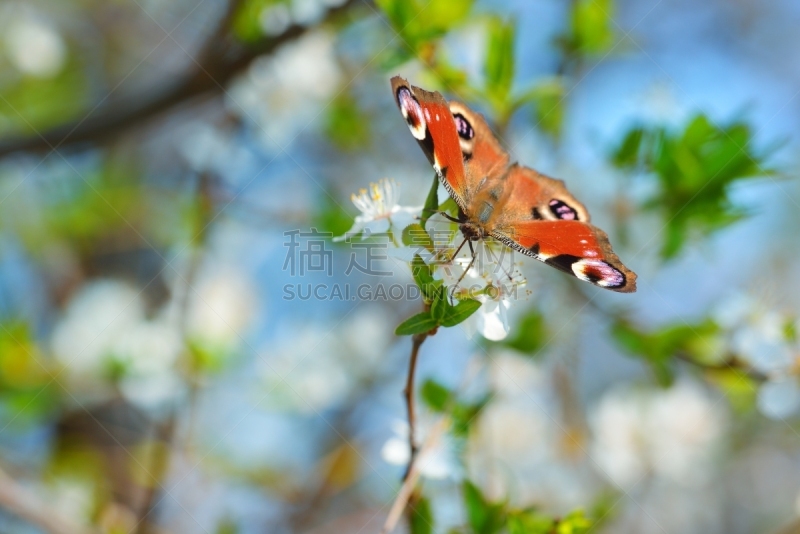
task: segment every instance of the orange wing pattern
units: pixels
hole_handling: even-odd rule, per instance
[[[612,249],[607,236],[602,230],[589,224],[572,220],[547,221],[537,220],[520,222],[506,228],[506,233],[499,229],[490,234],[510,247],[578,278],[604,288],[620,292],[634,292],[636,288],[636,275],[624,266]]]
[[[393,77],[392,86],[396,100],[412,134],[417,140],[437,172],[441,181],[462,210],[462,229],[467,236],[467,228],[480,229],[475,235],[490,235],[514,249],[597,286],[621,292],[636,291],[636,275],[623,265],[612,249],[607,236],[603,231],[589,224],[590,219],[587,209],[567,190],[563,181],[547,177],[531,169],[509,163],[509,155],[502,147],[481,115],[458,102],[447,103],[439,92],[429,92],[411,85],[400,77]]]
[[[401,77],[397,76],[391,79],[393,92],[398,106],[412,133],[433,166],[444,186],[463,210],[467,207],[467,188],[462,151],[460,145],[458,132],[447,102],[438,92],[429,92],[411,85]]]

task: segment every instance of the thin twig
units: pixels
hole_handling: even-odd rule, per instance
[[[412,339],[412,347],[410,357],[408,375],[404,392],[407,408],[409,431],[409,443],[410,451],[409,462],[403,477],[404,483],[409,477],[418,452],[418,447],[416,441],[416,434],[415,430],[416,422],[414,395],[414,380],[418,356],[420,348],[428,336],[428,333],[415,334]]]
[[[34,494],[17,482],[6,473],[0,469],[0,507],[12,514],[17,516],[38,527],[48,534],[95,534],[99,532],[93,528],[77,524],[70,518],[64,517],[54,511],[52,504],[41,500]]]
[[[102,106],[102,111],[97,115],[58,126],[38,134],[23,137],[0,140],[0,157],[19,151],[48,152],[54,147],[84,143],[105,143],[122,133],[143,124],[148,120],[198,98],[216,95],[222,92],[229,81],[251,63],[257,57],[274,52],[278,47],[303,35],[312,28],[293,24],[279,35],[247,46],[231,43],[233,39],[229,32],[229,16],[222,19],[221,31],[215,32],[198,56],[197,62],[176,82],[168,83],[153,91],[137,93],[135,97],[121,101],[110,101]],[[343,5],[330,9],[322,24],[329,22],[342,13],[363,2],[356,0],[348,0]],[[144,93],[146,98],[139,98]]]
[[[199,214],[195,231],[196,235],[190,242],[190,246],[194,245],[191,251],[191,257],[185,279],[184,293],[180,296],[179,309],[179,327],[184,346],[184,357],[190,360],[189,347],[188,319],[190,312],[191,292],[203,259],[208,236],[210,231],[209,227],[214,208],[210,185],[212,177],[205,173],[198,175],[196,196]],[[162,446],[155,447],[151,471],[157,480],[148,487],[140,512],[137,534],[145,534],[153,531],[155,508],[162,499],[155,499],[159,494],[159,489],[163,489],[161,482],[168,473],[178,426],[178,410],[175,406],[165,422],[157,427],[157,436]],[[195,375],[194,367],[190,364],[192,371],[188,381],[187,420],[186,441],[190,440],[194,429],[196,408],[199,391],[198,381]]]
[[[388,516],[381,530],[381,534],[388,534],[393,531],[413,494],[420,475],[419,467],[415,458],[410,462],[408,471],[406,476],[395,500],[393,503]],[[441,437],[449,425],[450,421],[448,417],[443,417],[428,435],[421,449],[421,453],[433,447]]]

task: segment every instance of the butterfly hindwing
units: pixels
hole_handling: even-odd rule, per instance
[[[585,207],[570,194],[562,181],[553,179],[525,167],[513,166],[505,180],[507,192],[500,205],[496,215],[491,221],[490,234],[513,248],[579,278],[604,288],[622,292],[635,292],[636,275],[623,265],[613,250],[605,232],[589,224],[589,215]]]
[[[534,221],[523,221],[506,228],[506,232],[497,229],[491,235],[514,249],[574,276],[604,288],[620,292],[634,292],[636,288],[636,275],[623,265],[612,249],[607,236],[602,230],[584,222],[569,220],[548,221],[538,220]]]

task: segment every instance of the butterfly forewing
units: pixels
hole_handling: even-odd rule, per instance
[[[458,133],[447,101],[437,92],[429,92],[411,85],[401,77],[393,77],[391,81],[396,102],[412,134],[427,156],[445,187],[462,209],[467,208],[466,193],[466,183],[463,159]]]

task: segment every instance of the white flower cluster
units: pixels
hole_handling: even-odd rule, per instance
[[[711,474],[713,462],[726,426],[726,414],[722,404],[714,401],[697,383],[682,379],[666,390],[635,389],[629,386],[612,389],[601,399],[590,419],[593,435],[590,455],[603,475],[626,492],[630,491],[649,476],[659,476],[679,485],[690,486],[705,483]]]
[[[758,406],[760,411],[770,418],[783,419],[796,413],[800,407],[800,345],[795,338],[800,332],[800,322],[787,315],[768,308],[749,295],[736,294],[720,303],[713,315],[714,321],[725,330],[726,343],[730,351],[743,360],[755,370],[767,376],[767,381],[758,390]]]
[[[112,394],[114,385],[128,401],[145,409],[156,410],[180,397],[186,388],[181,372],[188,363],[181,358],[187,352],[186,341],[201,344],[209,349],[223,351],[238,342],[239,331],[247,324],[253,311],[250,288],[229,270],[217,269],[212,275],[201,277],[189,295],[188,317],[182,319],[179,314],[184,298],[180,291],[173,291],[173,298],[157,310],[148,314],[142,293],[124,281],[113,279],[99,279],[88,283],[78,290],[55,325],[51,340],[53,355],[64,370],[65,385],[80,402],[101,400]]]
[[[316,324],[291,325],[280,329],[288,335],[276,342],[272,340],[260,353],[261,359],[261,371],[273,402],[288,411],[310,414],[329,408],[342,401],[353,388],[356,382],[374,374],[386,351],[391,335],[389,328],[392,320],[380,306],[371,306],[361,309],[333,328],[325,329]]]
[[[14,3],[4,6],[0,6],[0,17],[5,23],[0,25],[3,35],[5,53],[13,65],[20,73],[39,78],[51,78],[59,74],[63,68],[67,57],[67,48],[62,37],[54,26],[31,10]]]
[[[336,237],[333,241],[343,241],[360,235],[362,239],[378,234],[389,234],[389,243],[396,248],[390,253],[393,257],[410,263],[415,255],[419,255],[431,269],[434,279],[442,281],[450,296],[456,298],[474,298],[482,303],[482,307],[463,324],[469,338],[478,332],[488,339],[497,341],[505,338],[509,332],[508,309],[519,296],[519,290],[527,284],[516,268],[513,253],[502,245],[480,241],[468,247],[452,222],[435,213],[429,220],[429,237],[422,240],[419,246],[403,246],[398,240],[405,228],[419,218],[422,207],[403,207],[398,204],[398,185],[393,179],[383,179],[350,198],[361,213],[357,216],[351,229],[343,236]],[[434,247],[432,252],[422,242],[432,242]]]

